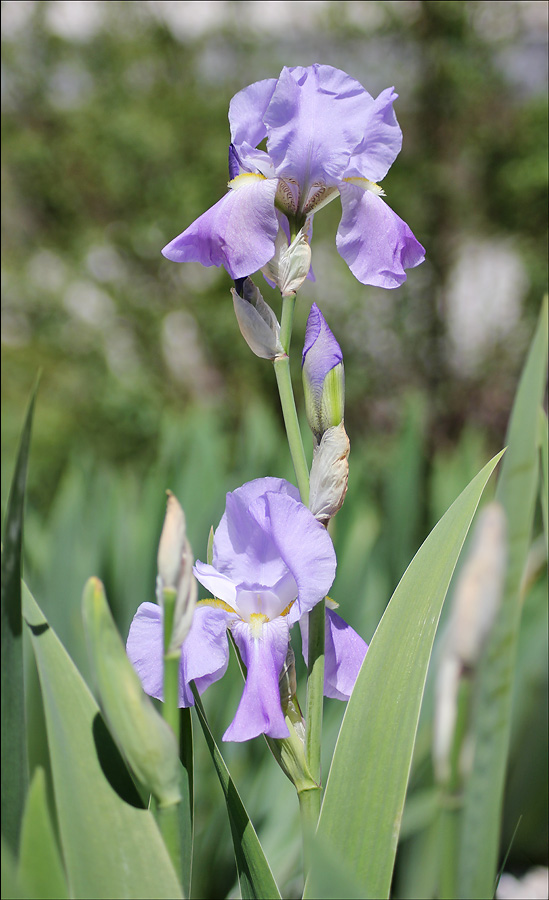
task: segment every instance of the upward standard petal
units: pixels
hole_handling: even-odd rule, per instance
[[[264,504],[266,514],[270,522],[271,533],[281,558],[294,578],[298,588],[298,596],[287,617],[290,625],[308,611],[326,595],[334,580],[336,567],[336,556],[330,536],[326,530],[303,504],[286,495],[267,492],[264,497],[255,502]]]
[[[308,67],[283,68],[264,118],[268,131],[268,150],[279,176],[285,176],[296,180],[302,189],[309,188],[316,182],[331,185],[336,185],[347,165],[350,155],[362,138],[364,120],[373,101],[361,85],[342,71],[329,66],[315,64]]]
[[[227,495],[226,510],[216,531],[214,540],[213,565],[218,572],[222,572],[236,584],[255,582],[273,586],[286,573],[286,567],[281,559],[276,547],[265,531],[248,512],[255,501],[267,491],[286,494],[299,501],[299,493],[296,487],[283,479],[268,477],[253,480]]]
[[[356,175],[365,177],[375,182],[382,180],[395,160],[402,147],[402,133],[392,105],[398,96],[392,87],[382,91],[369,108],[367,116],[364,122],[364,135],[359,145],[353,153],[346,176]]]
[[[233,279],[244,277],[258,270],[268,262],[275,252],[275,239],[279,228],[274,205],[277,182],[252,173],[244,173],[231,181],[231,189],[226,195],[162,250],[163,256],[176,262],[196,261],[205,266],[224,266]]]
[[[266,137],[267,133],[263,118],[276,86],[277,80],[273,78],[260,81],[252,84],[240,91],[232,98],[229,108],[229,118],[231,138],[237,148],[245,143],[254,149]]]
[[[417,266],[424,260],[425,252],[407,225],[378,195],[355,184],[342,183],[339,187],[343,212],[336,239],[337,249],[357,279],[362,283],[387,288],[396,288],[406,280],[405,269]]]
[[[247,623],[239,623],[231,629],[247,670],[245,687],[234,719],[224,735],[223,740],[240,742],[249,740],[263,733],[272,738],[282,738],[290,736],[280,704],[279,678],[288,648],[289,630],[286,619],[279,618],[271,622],[264,623],[259,634],[255,636]]]

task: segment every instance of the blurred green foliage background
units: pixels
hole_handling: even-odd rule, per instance
[[[208,529],[223,513],[225,491],[265,474],[292,478],[271,365],[252,356],[237,330],[225,271],[163,260],[159,250],[223,194],[227,182],[228,104],[233,94],[253,81],[278,75],[283,66],[323,62],[346,70],[374,95],[393,83],[399,95],[395,110],[404,134],[403,150],[383,184],[388,201],[426,247],[427,259],[395,293],[365,287],[356,282],[335,249],[338,203],[317,215],[312,247],[316,284],[307,282],[299,297],[294,334],[296,384],[299,378],[299,354],[310,303],[316,299],[344,351],[347,386],[346,424],[352,447],[348,500],[332,525],[339,565],[333,592],[349,621],[369,640],[394,586],[429,529],[503,440],[516,383],[546,284],[547,118],[547,5],[539,2],[345,2],[18,2],[2,2],[2,402],[2,508],[28,392],[40,367],[42,375],[31,456],[26,535],[26,574],[36,597],[84,674],[88,671],[80,619],[80,592],[89,574],[101,576],[124,635],[138,603],[153,597],[156,547],[169,486],[186,508],[193,551],[204,560]],[[526,606],[503,850],[523,814],[509,861],[518,871],[547,860],[546,771],[546,617],[543,584],[537,583]],[[243,748],[228,746],[226,755],[280,882],[292,897],[300,850],[296,798],[258,740]],[[196,871],[194,896],[225,896],[234,882],[231,845],[218,790],[207,759],[198,758],[198,855],[212,863]],[[241,687],[237,671],[205,695],[211,724],[221,732],[232,718]],[[428,701],[411,788],[420,792],[430,782]],[[333,700],[327,713],[326,769],[343,708]],[[421,815],[404,845],[403,859],[415,858]],[[402,875],[395,888],[404,898],[422,889]],[[264,298],[278,311],[277,296],[263,283]]]

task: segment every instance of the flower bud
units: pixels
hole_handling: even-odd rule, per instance
[[[181,798],[178,747],[174,733],[155,708],[151,700],[143,691],[140,680],[129,659],[109,609],[101,580],[91,577],[85,586],[83,598],[83,618],[90,659],[102,709],[113,738],[137,778],[156,799],[161,807],[179,802]]]
[[[293,295],[298,291],[309,272],[311,264],[311,252],[308,233],[302,228],[290,244],[283,228],[280,227],[275,242],[275,254],[267,264],[263,267],[262,271],[268,281],[278,287],[283,297]]]
[[[184,513],[175,496],[168,490],[167,510],[159,544],[157,560],[158,565],[157,598],[160,605],[164,606],[164,591],[174,591],[176,596],[173,625],[168,652],[173,653],[179,650],[190,629],[197,599],[197,586],[192,570],[194,561],[191,548],[186,535],[186,526]]]
[[[310,486],[309,507],[314,516],[324,525],[336,514],[343,504],[347,490],[349,468],[348,459],[350,448],[350,443],[342,421],[338,426],[328,428],[322,436],[320,443],[314,449],[313,459],[310,476]]]
[[[466,687],[480,661],[484,646],[495,622],[503,594],[506,566],[506,519],[503,507],[495,502],[485,507],[479,515],[473,536],[470,552],[463,566],[457,583],[447,629],[442,640],[436,687],[433,744],[433,760],[437,781],[444,783],[450,778],[454,743],[459,731],[460,703],[468,703]],[[458,762],[461,775],[465,774],[468,763],[467,749],[471,746],[464,737]]]
[[[502,506],[493,501],[479,513],[469,555],[463,566],[456,588],[448,630],[448,638],[452,649],[464,666],[472,668],[478,663],[483,647],[495,621],[501,602],[506,571],[506,517]]]
[[[307,418],[317,444],[321,441],[322,436],[329,428],[337,426],[342,422],[344,413],[344,370],[341,350],[317,305],[313,303],[307,322],[302,361],[302,374]]]
[[[233,288],[231,290],[235,312],[240,330],[250,349],[260,358],[273,359],[284,351],[279,340],[280,326],[274,312],[264,300],[259,290],[249,277],[238,282],[238,291]]]

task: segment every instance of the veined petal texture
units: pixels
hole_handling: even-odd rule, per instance
[[[163,256],[176,262],[196,261],[205,266],[224,266],[233,279],[244,277],[261,268],[274,255],[278,224],[274,206],[274,201],[277,185],[276,181],[245,172],[230,183],[239,182],[228,193],[162,250]]]
[[[305,194],[316,182],[335,186],[344,173],[351,155],[363,137],[365,120],[373,99],[358,82],[340,70],[328,66],[315,64],[309,67],[283,68],[264,118],[268,133],[268,151],[274,164],[277,175],[295,180]]]
[[[325,657],[324,696],[345,701],[349,699],[368,648],[368,646],[352,627],[345,622],[340,616],[327,606],[325,624]],[[300,621],[300,626],[302,637],[302,651],[306,663],[308,655],[308,617],[304,616]]]
[[[274,621],[264,623],[259,634],[255,635],[247,623],[238,623],[233,629],[233,634],[247,670],[245,687],[234,719],[224,735],[223,740],[240,741],[249,740],[263,733],[272,738],[283,738],[289,736],[289,732],[280,703],[279,684],[279,677],[287,653],[289,638],[289,627],[286,620],[280,617]]]
[[[377,195],[356,185],[345,183],[339,186],[343,212],[336,239],[337,249],[355,276],[360,282],[386,288],[396,288],[406,280],[405,268],[418,266],[425,258],[424,248],[416,239],[407,224]]]
[[[226,631],[231,615],[221,608],[198,606],[195,611],[191,628],[183,644],[179,675],[179,705],[186,707],[194,705],[194,699],[188,683],[194,679],[200,693],[224,675],[228,665],[229,651]],[[138,609],[131,624],[126,647],[127,654],[141,680],[145,692],[159,700],[163,700],[163,609],[157,604],[145,602]]]

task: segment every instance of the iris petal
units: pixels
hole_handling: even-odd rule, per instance
[[[362,139],[364,131],[363,125],[373,101],[371,97],[357,81],[340,70],[328,66],[316,64],[307,68],[283,68],[264,118],[268,131],[268,149],[278,176],[291,178],[297,181],[305,196],[314,183],[336,185],[344,173],[351,155]]]
[[[262,175],[242,174],[237,188],[228,193],[162,250],[163,256],[176,262],[196,261],[205,266],[224,266],[233,279],[245,277],[261,268],[274,254],[278,224],[274,208],[274,200],[277,184],[275,180],[265,179]]]
[[[349,699],[368,648],[363,639],[338,615],[332,610],[327,607],[325,625],[325,657],[324,696],[345,701]],[[304,616],[300,621],[303,655],[306,662],[308,657],[308,617]]]
[[[395,160],[402,147],[402,133],[393,108],[393,103],[398,96],[392,87],[383,90],[369,108],[367,117],[363,123],[363,137],[359,145],[354,151],[345,175],[347,177],[353,175],[364,176],[375,182],[382,180]]]
[[[337,249],[357,279],[362,283],[387,288],[396,288],[406,280],[405,268],[417,267],[424,259],[426,253],[407,225],[380,197],[353,184],[341,183],[340,190],[343,212],[336,239]]]
[[[229,652],[226,631],[231,615],[222,609],[206,607],[196,607],[191,628],[183,644],[179,676],[179,705],[186,707],[194,705],[194,699],[188,683],[193,679],[200,693],[224,675],[228,664]],[[140,605],[130,627],[126,648],[128,656],[141,680],[145,692],[159,700],[163,700],[163,611],[159,605],[147,602]]]
[[[239,742],[249,740],[263,733],[272,738],[282,738],[290,736],[281,707],[278,681],[287,652],[289,639],[289,630],[286,620],[280,618],[272,622],[263,623],[260,637],[254,637],[248,624],[240,623],[233,628],[233,634],[247,669],[247,675],[242,697],[233,721],[223,736],[223,740]]]

